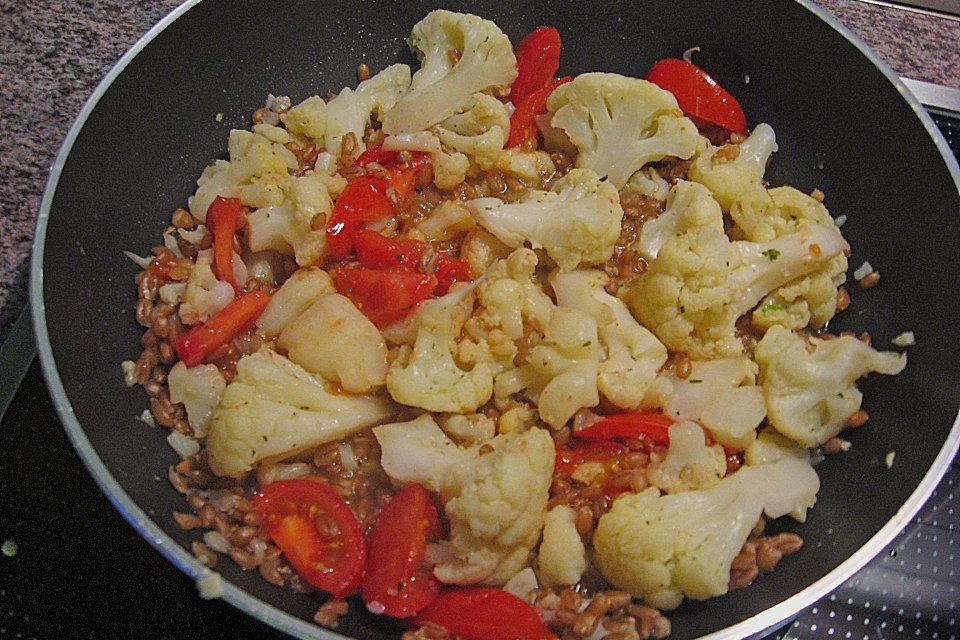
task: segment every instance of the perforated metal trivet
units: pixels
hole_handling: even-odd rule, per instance
[[[283,636],[219,601],[200,601],[191,582],[139,537],[102,495],[71,448],[48,397],[37,365],[33,364],[0,426],[0,545],[8,541],[0,557],[0,640],[90,639],[127,638],[154,640],[201,638],[205,640],[279,640]],[[883,640],[910,638],[957,640],[960,634],[960,469],[957,460],[919,515],[881,555],[825,599],[808,609],[787,627],[770,636],[769,640],[805,640],[818,639]],[[955,153],[960,153],[960,119],[936,117]]]

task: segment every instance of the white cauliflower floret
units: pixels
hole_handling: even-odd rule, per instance
[[[528,183],[538,183],[547,179],[556,173],[557,168],[549,153],[542,150],[525,150],[518,147],[504,149],[497,159],[495,167],[497,171]]]
[[[461,368],[453,356],[457,337],[472,306],[475,285],[466,285],[421,306],[416,316],[416,338],[412,351],[407,347],[400,347],[404,351],[391,365],[387,375],[387,388],[396,402],[432,411],[461,413],[474,411],[489,399],[493,391],[493,374],[485,362],[476,363],[470,371]]]
[[[520,434],[500,435],[486,443],[493,451],[452,466],[444,476],[441,497],[450,525],[450,541],[443,544],[446,557],[435,567],[434,573],[440,581],[449,584],[476,584],[501,585],[529,563],[530,553],[538,542],[543,525],[553,471],[555,448],[551,437],[544,429],[534,428]]]
[[[680,181],[670,189],[666,199],[666,210],[658,216],[644,222],[639,235],[632,247],[649,263],[655,259],[664,243],[671,238],[695,227],[712,227],[723,230],[723,214],[717,202],[703,185],[686,181]]]
[[[473,95],[473,100],[469,109],[461,113],[455,114],[446,119],[434,129],[442,144],[466,155],[483,171],[491,170],[507,142],[510,126],[509,116],[503,103],[491,96],[481,93]]]
[[[744,464],[755,466],[772,463],[787,458],[793,458],[807,463],[811,462],[811,453],[809,449],[793,441],[771,428],[765,428],[758,434],[756,439],[744,450]]]
[[[476,223],[469,211],[457,201],[444,200],[433,209],[423,220],[416,224],[416,230],[423,234],[427,241],[443,241],[460,236],[464,233],[476,228]],[[476,270],[477,274],[482,273],[486,268]]]
[[[199,260],[191,269],[178,313],[181,320],[185,325],[191,325],[206,322],[210,317],[224,308],[234,300],[235,292],[231,284],[217,280],[208,261]]]
[[[605,353],[600,363],[597,382],[599,390],[606,399],[621,409],[634,409],[639,405],[648,387],[667,358],[667,350],[651,332],[636,322],[623,301],[607,293],[604,288],[609,278],[605,273],[594,269],[579,269],[568,273],[556,272],[551,274],[550,281],[559,306],[577,308],[591,315],[596,321],[599,328],[600,343]]]
[[[328,442],[340,440],[389,417],[395,409],[388,399],[375,395],[358,396],[340,392],[332,384],[312,376],[303,369],[267,347],[238,360],[236,377],[226,388],[210,422],[206,441],[211,469],[217,474],[239,478],[264,458],[280,459]]]
[[[448,470],[456,464],[467,463],[479,456],[477,447],[463,448],[456,445],[440,428],[428,412],[411,421],[382,425],[374,428],[373,432],[381,448],[381,467],[394,482],[403,485],[418,483],[435,492],[439,492]]]
[[[336,292],[331,277],[319,267],[310,267],[299,269],[287,279],[279,289],[274,293],[261,316],[257,319],[256,323],[263,333],[270,337],[277,337],[286,326],[313,304],[321,295]]]
[[[837,287],[845,282],[848,263],[846,255],[840,254],[816,271],[784,285],[766,297],[752,314],[752,323],[764,331],[775,323],[791,329],[801,329],[809,324],[816,328],[823,327],[833,316],[836,310]],[[821,202],[791,187],[780,187],[767,191],[758,187],[735,200],[729,212],[747,241],[766,242],[796,231],[803,221],[825,224],[834,224],[830,214]]]
[[[431,131],[421,131],[417,132],[393,135],[384,138],[383,150],[402,150],[426,152],[431,154],[434,177],[434,184],[439,188],[445,190],[452,189],[464,181],[470,168],[470,160],[466,155],[457,151],[451,151],[444,148],[435,132]]]
[[[307,137],[316,141],[322,141],[327,127],[327,104],[320,96],[315,95],[306,99],[279,116],[281,120],[289,132]]]
[[[511,248],[519,248],[528,243],[534,248],[544,248],[549,256],[566,272],[582,264],[599,264],[610,258],[620,234],[623,214],[617,191],[609,182],[600,180],[595,172],[585,169],[574,169],[557,182],[549,192],[530,190],[520,202],[506,203],[497,198],[484,198],[468,201],[464,204],[472,212],[478,223]]]
[[[314,303],[285,327],[279,337],[277,345],[287,351],[288,358],[305,369],[341,386],[346,391],[352,393],[365,393],[386,383],[388,351],[383,336],[373,323],[363,315],[349,299],[338,293],[322,294]]]
[[[793,512],[801,516],[814,503],[820,480],[811,465],[795,460],[783,460],[775,463],[756,467],[743,467],[709,489],[661,496],[656,488],[650,488],[638,494],[625,494],[615,501],[611,510],[600,518],[593,540],[596,561],[604,577],[614,585],[658,608],[673,609],[686,597],[700,600],[725,594],[728,589],[731,565],[762,513],[774,518]]]
[[[406,64],[394,64],[384,69],[374,76],[359,83],[356,90],[345,88],[332,100],[326,106],[326,150],[334,156],[340,156],[343,137],[348,133],[353,133],[358,153],[364,149],[364,133],[372,114],[376,114],[382,121],[385,114],[395,106],[410,86],[411,80],[411,70]]]
[[[669,182],[659,174],[654,167],[650,167],[641,170],[633,174],[625,187],[641,195],[652,197],[658,200],[665,201],[671,187]]]
[[[764,296],[788,282],[818,269],[849,247],[835,226],[805,223],[798,231],[767,243],[731,242],[722,231],[711,227],[697,227],[667,241],[646,271],[626,289],[625,296],[634,314],[671,350],[685,352],[696,360],[739,355],[744,350],[735,330],[735,321],[758,304]]]
[[[667,493],[676,493],[710,488],[718,483],[723,477],[726,471],[726,458],[723,448],[719,445],[708,445],[703,429],[695,422],[681,422],[670,426],[669,431],[670,442],[666,457],[661,460],[653,462],[647,469],[647,478],[650,484]]]
[[[579,582],[587,566],[586,549],[576,527],[576,513],[569,505],[558,505],[547,512],[544,524],[542,538],[538,554],[538,567],[540,580],[545,587],[574,585]]]
[[[698,154],[688,171],[688,179],[703,184],[710,190],[725,212],[729,212],[734,201],[740,196],[754,189],[762,187],[762,182],[768,160],[778,148],[773,128],[766,124],[759,124],[754,128],[749,137],[738,145],[719,147],[712,146]]]
[[[494,88],[508,87],[517,76],[516,61],[511,43],[494,22],[472,15],[441,10],[433,10],[413,27],[409,40],[410,47],[420,56],[421,68],[413,77],[410,88],[396,105],[385,114],[382,120],[384,131],[389,134],[416,132],[429,128],[461,110],[474,94]]]
[[[672,369],[662,373],[651,386],[644,400],[644,406],[661,408],[665,414],[677,420],[695,420],[708,429],[716,441],[722,445],[743,450],[755,439],[756,430],[767,413],[761,388],[755,385],[758,366],[746,356],[731,358],[692,362],[689,375],[685,379],[678,378]]]
[[[474,413],[470,414],[448,414],[440,418],[441,427],[443,431],[457,442],[465,444],[482,444],[496,435],[497,425],[493,419],[482,413]]]
[[[200,365],[189,368],[182,362],[177,362],[170,370],[167,378],[171,403],[184,403],[189,423],[196,438],[204,437],[214,409],[218,405],[226,385],[225,379],[216,366],[212,364]]]
[[[835,436],[844,428],[847,419],[860,408],[862,393],[856,388],[856,380],[870,372],[894,375],[902,371],[906,365],[906,354],[877,351],[855,337],[847,336],[831,340],[808,339],[779,326],[772,326],[756,347],[755,358],[760,367],[760,379],[767,406],[769,423],[782,434],[807,447],[818,446]]]
[[[673,95],[648,81],[609,73],[586,73],[578,76],[571,82],[559,86],[548,98],[547,107],[552,116],[551,126],[564,130],[571,141],[579,150],[575,166],[589,169],[602,176],[606,176],[616,189],[622,188],[633,174],[648,163],[670,157],[689,158],[706,144],[694,123],[682,114]]]

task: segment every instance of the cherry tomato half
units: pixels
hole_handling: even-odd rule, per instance
[[[414,623],[421,625],[428,622],[444,627],[451,635],[466,640],[546,640],[555,638],[542,620],[536,608],[520,598],[502,589],[490,588],[463,588],[444,592],[414,618]]]
[[[747,132],[745,115],[737,100],[704,71],[697,66],[680,59],[668,58],[656,62],[646,76],[647,80],[672,93],[676,98],[679,106],[685,115],[700,119],[724,128],[732,132],[743,133]]]
[[[306,479],[275,481],[263,487],[253,501],[269,536],[281,550],[290,564],[308,583],[338,598],[349,596],[358,587],[364,567],[366,556],[362,527],[347,503],[331,488],[318,482]]]
[[[417,483],[405,488],[388,502],[379,515],[370,532],[368,539],[369,550],[367,568],[361,582],[361,594],[371,612],[401,618],[413,616],[433,601],[439,593],[440,584],[425,561],[427,540],[441,537],[442,530],[437,510],[425,488]]]

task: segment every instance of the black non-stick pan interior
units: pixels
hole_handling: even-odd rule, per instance
[[[882,349],[901,331],[913,330],[917,339],[905,372],[894,378],[871,378],[861,383],[871,421],[851,434],[852,449],[817,466],[824,487],[805,525],[788,525],[807,541],[803,551],[748,588],[704,603],[688,603],[672,614],[674,638],[691,638],[716,631],[763,612],[830,573],[875,535],[904,505],[944,446],[960,405],[958,267],[954,254],[960,245],[959,189],[922,121],[888,78],[849,41],[804,6],[790,1],[708,3],[689,1],[609,3],[465,2],[453,7],[493,19],[515,42],[540,24],[556,25],[563,37],[562,74],[600,70],[642,77],[653,61],[699,45],[695,60],[740,99],[751,126],[764,121],[774,126],[780,146],[768,174],[771,184],[823,189],[831,214],[847,216],[843,231],[852,244],[851,270],[867,259],[882,275],[881,285],[867,292],[851,285],[852,305],[830,329],[867,331]],[[228,130],[249,127],[249,116],[271,92],[298,100],[354,84],[356,66],[363,61],[375,71],[398,60],[415,63],[404,42],[412,25],[436,5],[428,2],[320,2],[207,0],[190,9],[147,44],[107,89],[75,139],[50,204],[42,263],[44,316],[56,371],[72,410],[95,454],[139,509],[150,515],[169,537],[187,549],[197,534],[179,530],[170,514],[186,506],[164,477],[175,456],[160,433],[135,419],[147,405],[142,389],[124,387],[119,362],[138,357],[141,330],[133,319],[135,266],[123,256],[124,249],[142,254],[157,243],[173,209],[184,205],[206,163],[225,155]],[[259,599],[309,621],[319,601],[268,585],[260,576],[220,562],[224,577]],[[397,631],[359,613],[347,619],[338,632],[362,638],[380,638]],[[889,452],[896,452],[892,469],[883,464]]]

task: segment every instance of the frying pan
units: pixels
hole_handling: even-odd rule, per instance
[[[923,504],[955,455],[960,434],[956,421],[960,402],[960,303],[955,292],[960,272],[954,249],[960,246],[960,170],[933,123],[895,75],[853,36],[811,4],[789,0],[705,4],[700,1],[606,3],[469,1],[452,6],[493,20],[515,41],[544,22],[559,27],[565,45],[561,71],[565,76],[598,70],[642,77],[653,61],[699,45],[696,61],[740,99],[751,125],[767,121],[777,132],[780,148],[767,175],[771,184],[823,190],[832,214],[848,216],[844,231],[853,248],[852,268],[867,260],[883,274],[881,285],[867,292],[851,286],[852,306],[835,320],[830,329],[867,331],[883,349],[902,330],[917,334],[906,371],[894,378],[871,377],[861,383],[871,421],[849,435],[853,450],[818,465],[823,490],[805,525],[788,525],[805,539],[806,548],[749,588],[706,602],[688,602],[671,615],[675,638],[755,636],[778,625],[833,589],[881,550]],[[397,61],[415,63],[404,42],[413,24],[437,5],[426,2],[319,3],[288,0],[211,1],[186,3],[154,28],[109,74],[80,114],[57,159],[42,204],[32,262],[33,311],[44,374],[68,434],[97,483],[130,523],[173,563],[195,578],[203,568],[186,550],[196,534],[179,530],[170,514],[186,505],[161,476],[175,458],[159,431],[149,431],[134,419],[147,406],[143,390],[123,386],[119,362],[138,356],[140,329],[133,319],[135,266],[123,257],[123,249],[141,252],[156,244],[173,208],[184,205],[206,163],[225,154],[228,129],[245,127],[268,93],[291,95],[294,102],[352,84],[360,61],[377,70]],[[316,598],[278,589],[228,563],[220,563],[226,601],[284,631],[304,638],[334,638],[336,634],[307,623],[318,605]],[[354,606],[337,631],[355,638],[397,637],[398,629]],[[896,455],[892,469],[883,464],[889,451]]]

